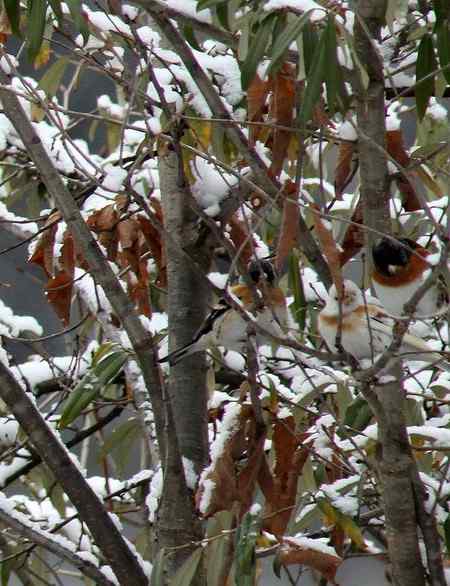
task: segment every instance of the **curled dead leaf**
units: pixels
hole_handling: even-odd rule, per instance
[[[317,571],[326,579],[334,585],[337,585],[335,578],[338,569],[343,562],[342,558],[331,553],[332,548],[328,548],[318,541],[316,548],[313,539],[298,539],[290,537],[282,537],[281,544],[277,554],[278,562],[284,565],[291,565],[293,564],[304,565]],[[325,550],[330,549],[330,552]]]
[[[299,236],[299,221],[300,209],[298,203],[298,194],[296,185],[290,180],[285,186],[284,191],[282,219],[276,249],[276,256],[275,267],[281,275],[283,267],[290,253],[297,245]]]
[[[54,273],[54,247],[58,221],[62,218],[60,212],[54,212],[49,216],[44,225],[44,229],[38,241],[33,253],[28,262],[36,264],[42,267],[48,277],[52,277]]]
[[[335,181],[334,183],[336,199],[341,200],[343,192],[347,186],[352,180],[358,168],[358,150],[356,141],[341,141],[338,150],[337,160],[335,170]]]
[[[321,218],[321,216],[317,206],[313,205],[312,207],[314,211],[314,222],[316,234],[325,257],[329,266],[333,281],[339,294],[342,294],[343,288],[343,279],[341,267],[341,252],[338,247],[332,233],[331,226]]]

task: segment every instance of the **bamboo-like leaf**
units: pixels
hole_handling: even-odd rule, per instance
[[[319,36],[317,32],[309,20],[305,24],[303,28],[302,35],[302,41],[303,59],[306,75],[310,74],[315,52],[319,41]]]
[[[222,586],[225,572],[227,571],[227,561],[229,558],[229,551],[232,546],[232,536],[230,531],[233,527],[235,519],[235,514],[230,511],[218,511],[208,522],[206,536],[208,538],[206,552],[206,556],[207,582],[208,586]]]
[[[289,269],[288,276],[290,289],[293,293],[294,299],[293,303],[289,307],[291,312],[301,331],[305,330],[306,322],[306,302],[299,266],[299,260],[295,252],[292,252],[289,258]]]
[[[219,22],[221,26],[228,30],[230,29],[230,14],[228,8],[228,2],[224,2],[217,5],[215,9],[216,15]]]
[[[272,47],[271,54],[271,62],[267,72],[268,76],[278,70],[284,59],[285,53],[289,47],[299,36],[306,24],[309,20],[312,9],[305,12],[300,18],[296,18],[287,26],[282,35],[279,36],[275,35],[275,41]]]
[[[153,560],[152,570],[150,582],[150,586],[166,586],[167,582],[165,570],[165,564],[166,550],[162,546],[156,554],[155,558]]]
[[[70,13],[76,28],[81,34],[83,38],[84,42],[86,42],[89,36],[89,30],[87,24],[83,15],[83,11],[82,4],[81,0],[66,0],[66,4],[68,5]]]
[[[450,23],[449,19],[443,19],[437,23],[436,28],[437,49],[439,58],[439,64],[442,69],[442,73],[448,85],[450,85]]]
[[[59,428],[64,428],[77,418],[81,413],[101,391],[106,385],[113,381],[115,377],[119,374],[128,358],[127,354],[122,350],[113,352],[104,358],[93,367],[82,379],[76,386],[69,396],[63,407],[61,417],[59,423]]]
[[[198,547],[184,563],[181,567],[176,573],[170,582],[170,586],[189,586],[196,574],[197,569],[202,558],[203,552],[203,547]]]
[[[40,49],[42,43],[46,20],[47,0],[29,0],[28,7],[27,36],[27,46],[29,59],[33,62]]]
[[[228,1],[226,0],[198,0],[197,5],[197,11],[218,6],[219,5],[224,4]]]
[[[324,37],[324,48],[326,55],[325,80],[327,91],[327,104],[329,110],[332,116],[336,111],[335,107],[337,100],[339,86],[340,66],[337,59],[337,46],[335,21],[333,15],[328,15],[327,24],[323,33]]]
[[[52,97],[56,95],[56,93],[60,86],[61,80],[65,72],[66,68],[69,63],[69,57],[63,56],[57,59],[47,70],[42,77],[39,82],[39,86],[46,92],[47,96]]]
[[[373,415],[368,405],[366,400],[358,397],[349,405],[345,413],[344,425],[348,427],[352,428],[356,430],[364,430],[372,418]]]
[[[260,532],[261,520],[258,515],[249,511],[243,517],[236,534],[235,571],[235,583],[241,586],[254,586],[256,572],[255,553],[256,541]]]
[[[325,30],[321,36],[318,44],[315,50],[312,64],[309,75],[307,77],[307,83],[304,95],[303,102],[300,114],[300,122],[304,125],[311,119],[313,111],[320,97],[321,87],[326,75],[326,59],[327,55],[326,46],[326,41]]]
[[[257,68],[263,57],[278,15],[276,14],[269,14],[260,25],[256,34],[250,44],[247,56],[241,68],[241,81],[243,90],[247,90],[250,84],[255,76]]]
[[[4,5],[12,31],[16,36],[21,36],[20,25],[20,0],[4,0]]]
[[[49,0],[49,4],[51,7],[56,16],[59,25],[61,25],[63,18],[63,13],[61,8],[61,4],[60,0]]]
[[[443,525],[444,531],[446,549],[447,551],[447,555],[450,555],[450,514],[449,514],[446,519]]]
[[[100,460],[109,454],[113,456],[115,462],[118,468],[119,472],[123,472],[125,468],[129,463],[129,456],[131,448],[139,436],[140,432],[140,426],[135,418],[131,418],[118,426],[113,431],[106,439],[103,444],[99,456]]]
[[[434,94],[434,75],[431,76],[424,80],[425,77],[435,72],[437,67],[432,38],[430,34],[426,33],[422,38],[419,46],[416,67],[416,82],[415,91],[417,115],[421,121],[426,111],[430,97]]]

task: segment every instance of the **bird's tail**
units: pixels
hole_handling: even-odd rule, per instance
[[[442,370],[450,372],[450,352],[436,352],[430,351],[430,347],[420,339],[407,333],[403,339],[403,349],[408,353],[410,352],[414,354],[414,358],[435,365]]]
[[[164,357],[158,360],[159,363],[164,363],[168,362],[170,366],[173,366],[186,357],[195,353],[201,350],[203,348],[198,348],[195,343],[191,342],[171,352]]]

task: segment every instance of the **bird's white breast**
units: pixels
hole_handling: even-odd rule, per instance
[[[391,287],[373,281],[374,286],[377,295],[386,310],[390,313],[396,316],[402,315],[404,305],[411,297],[415,292],[420,284],[416,283],[411,283],[403,285],[399,287]],[[438,311],[438,289],[435,287],[429,289],[419,302],[416,311],[416,316],[430,316],[434,314]]]

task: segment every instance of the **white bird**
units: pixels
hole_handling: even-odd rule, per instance
[[[372,359],[388,348],[392,341],[394,320],[386,313],[377,300],[365,303],[362,292],[356,284],[349,280],[345,280],[343,286],[343,293],[341,303],[341,316],[339,309],[339,298],[335,284],[330,288],[325,306],[319,314],[318,323],[319,332],[331,351],[338,351],[336,340],[340,324],[342,348],[356,359]],[[450,370],[450,365],[440,354],[433,350],[423,341],[412,334],[406,333],[401,344],[400,353],[403,357],[435,364],[445,370]]]

